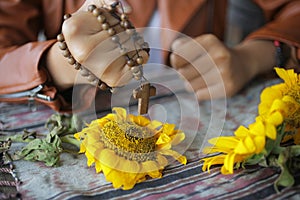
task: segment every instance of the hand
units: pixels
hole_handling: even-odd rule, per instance
[[[198,37],[194,40],[190,40],[182,38],[175,41],[172,46],[173,52],[170,58],[171,64],[187,81],[186,86],[188,90],[193,90],[199,100],[206,100],[214,98],[230,97],[237,93],[238,91],[256,75],[270,69],[274,66],[274,48],[270,41],[252,41],[240,45],[232,49],[227,48],[215,35],[207,34]]]
[[[126,63],[127,61],[125,57],[121,55],[119,46],[111,40],[113,38],[108,33],[108,31],[102,29],[101,23],[96,20],[98,19],[86,10],[89,3],[94,3],[98,2],[101,5],[100,1],[91,0],[86,2],[77,12],[73,13],[71,18],[68,19],[63,23],[62,30],[65,40],[72,55],[76,60],[107,84],[112,87],[120,86],[124,85],[130,81],[132,77],[132,74],[129,67]],[[62,73],[62,71],[70,67],[56,60],[62,59],[61,51],[59,56],[52,51],[60,51],[55,44],[48,54],[47,65],[56,85],[61,89],[65,89],[71,86],[74,82],[75,72],[66,73]],[[112,26],[120,38],[120,41],[126,48],[130,58],[137,55],[133,44],[129,36],[120,25],[120,21],[111,15],[108,11],[103,9],[103,14],[111,28]],[[144,63],[148,60],[148,54],[144,51],[140,51],[139,55],[143,57]],[[66,68],[55,69],[56,66],[62,66]],[[69,77],[62,77],[61,73],[64,76],[69,75]],[[84,80],[79,82],[85,83]]]

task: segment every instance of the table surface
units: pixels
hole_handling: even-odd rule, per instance
[[[201,171],[202,164],[199,160],[203,157],[201,150],[208,138],[223,135],[231,135],[239,125],[247,125],[253,121],[257,113],[257,106],[259,102],[259,94],[264,87],[278,82],[280,80],[256,80],[231,99],[221,99],[212,101],[198,102],[193,94],[185,91],[183,82],[173,70],[157,65],[147,67],[146,75],[149,81],[158,87],[158,95],[150,100],[149,118],[176,124],[178,128],[184,131],[187,137],[180,149],[188,158],[188,165],[182,165],[175,162],[170,164],[163,172],[163,177],[159,179],[150,179],[137,185],[131,190],[125,191],[118,189],[114,189],[110,183],[106,181],[104,175],[95,173],[95,169],[86,166],[86,159],[84,155],[75,156],[67,153],[63,153],[58,167],[46,167],[43,163],[24,161],[14,161],[16,171],[22,182],[18,189],[24,199],[299,199],[300,191],[299,174],[296,174],[296,184],[291,188],[285,188],[278,194],[274,191],[273,183],[279,175],[279,171],[271,168],[252,167],[245,170],[238,170],[232,175],[221,175],[219,167],[213,167],[210,173]],[[37,111],[31,113],[26,104],[16,104],[0,103],[0,120],[5,124],[5,128],[13,132],[21,132],[25,129],[38,131],[40,133],[45,133],[44,122],[55,112],[45,106],[39,105]],[[130,89],[136,87],[138,83],[132,82],[126,87],[122,89],[110,98],[111,102],[96,99],[91,109],[78,114],[87,122],[107,114],[112,106],[122,106],[132,113],[136,113],[136,104],[129,103]],[[19,149],[21,144],[13,144],[12,149]]]

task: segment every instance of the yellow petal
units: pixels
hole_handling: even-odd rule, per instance
[[[152,129],[150,130],[154,130],[162,126],[162,123],[158,121],[154,120],[150,122],[147,126],[147,128]]]
[[[257,136],[254,138],[254,142],[256,147],[256,152],[254,153],[258,154],[261,153],[265,146],[265,136]]]
[[[257,118],[255,122],[255,123],[249,125],[249,130],[252,135],[256,135],[256,136],[260,135],[261,136],[265,136],[265,127],[263,123],[260,119]]]
[[[162,149],[164,150],[160,150],[160,154],[161,153],[165,155],[171,156],[178,161],[183,164],[186,164],[187,162],[187,160],[185,156],[183,156],[177,152],[173,150],[169,149]]]
[[[224,162],[224,166],[226,170],[227,170],[229,174],[233,174],[234,159],[235,159],[236,154],[234,153],[230,153],[225,157]]]
[[[214,165],[224,164],[225,155],[221,154],[222,155],[219,155],[211,157],[201,159],[203,162],[204,160],[204,163],[202,169],[204,171],[208,170],[206,171],[210,172],[210,168],[213,164]]]
[[[159,165],[160,170],[161,169],[165,169],[163,168],[168,165],[168,161],[163,155],[159,154],[157,154],[157,161]]]
[[[168,134],[166,135],[171,135],[173,132],[175,128],[175,124],[163,124],[163,133]]]
[[[169,143],[171,142],[171,138],[166,134],[164,133],[160,135],[156,142],[156,145],[159,145]]]
[[[126,120],[127,118],[127,113],[125,109],[120,107],[115,107],[112,109],[115,113],[116,112],[117,121],[118,120]]]
[[[90,166],[95,162],[95,159],[93,155],[88,151],[87,152],[86,150],[85,155],[87,159],[87,166],[91,167]]]
[[[266,133],[267,137],[271,138],[269,139],[275,140],[276,138],[277,132],[275,126],[272,124],[266,123],[265,126]]]
[[[233,133],[239,138],[244,138],[249,135],[249,131],[246,127],[242,126],[237,127],[239,128]]]
[[[95,160],[95,165],[96,173],[100,173],[102,171],[101,164],[99,160]]]
[[[209,142],[210,143],[213,145],[214,145],[220,148],[231,149],[235,148],[239,141],[238,138],[237,138],[233,136],[220,136],[222,137],[218,137],[210,139]]]
[[[282,68],[275,68],[276,72],[280,78],[284,80],[286,84],[290,87],[297,83],[297,74],[293,72],[295,71],[293,69],[287,70],[286,70]]]
[[[115,169],[116,169],[119,162],[119,157],[114,153],[115,152],[109,149],[104,149],[100,152],[99,159],[98,159],[101,163],[101,165],[104,165],[110,168]]]
[[[283,121],[283,117],[281,113],[277,111],[273,113],[267,118],[266,122],[267,120],[267,123],[271,124],[275,126],[276,126],[280,125]]]
[[[132,121],[136,124],[140,126],[144,127],[148,125],[149,125],[150,121],[150,120],[143,116],[139,116],[129,115],[129,117],[131,120]]]
[[[178,132],[176,135],[172,136],[171,137],[172,145],[175,146],[182,142],[185,138],[185,134],[182,132]]]
[[[156,162],[154,161],[146,161],[142,163],[142,168],[141,172],[148,174],[150,177],[155,178],[161,178],[162,176],[162,175]]]

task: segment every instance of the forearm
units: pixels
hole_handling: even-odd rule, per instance
[[[81,76],[77,76],[78,71],[74,69],[74,66],[70,65],[67,60],[67,59],[63,57],[62,53],[58,46],[58,43],[55,43],[49,50],[46,56],[46,65],[49,72],[52,78],[53,83],[55,84],[58,89],[62,91],[69,88],[73,86],[75,82],[78,83],[88,83],[87,79],[82,78]]]
[[[265,73],[272,70],[276,65],[276,50],[274,46],[273,41],[269,40],[248,40],[241,43],[232,49],[237,57],[237,58],[242,65],[240,67],[248,71],[248,75],[252,78],[260,74]]]

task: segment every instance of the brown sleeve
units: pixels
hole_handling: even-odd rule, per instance
[[[55,39],[46,41],[38,41],[39,31],[45,29],[43,19],[46,15],[42,13],[43,1],[27,0],[7,0],[3,1],[0,1],[0,101],[13,102],[19,102],[36,101],[47,105],[53,109],[59,111],[71,111],[72,108],[70,103],[67,103],[62,95],[58,93],[56,88],[51,82],[51,78],[49,75],[43,62],[43,55],[56,41]],[[38,96],[34,91],[36,91],[38,89]],[[59,5],[63,5],[61,1]]]
[[[277,40],[291,47],[291,51],[289,53],[288,57],[290,58],[289,63],[294,64],[298,64],[300,57],[300,1],[298,0],[255,0],[256,3],[263,9],[267,22],[264,26],[256,31],[249,35],[246,39],[260,39]]]

